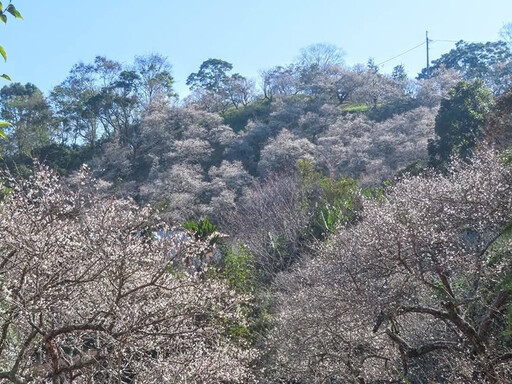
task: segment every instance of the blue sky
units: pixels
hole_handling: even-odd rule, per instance
[[[289,63],[296,57],[301,47],[314,43],[325,42],[337,45],[345,50],[347,65],[365,62],[372,56],[378,64],[424,42],[426,29],[433,40],[493,41],[498,39],[498,32],[504,23],[512,22],[512,0],[430,0],[421,2],[414,0],[385,1],[371,0],[260,0],[256,1],[232,0],[145,0],[141,1],[127,0],[64,0],[34,1],[12,0],[24,17],[23,21],[10,19],[7,26],[1,26],[0,44],[7,50],[8,61],[0,70],[10,75],[15,82],[32,82],[47,92],[65,78],[72,65],[80,61],[91,62],[97,54],[129,64],[135,55],[157,52],[167,56],[172,65],[178,93],[182,95],[186,92],[185,77],[197,70],[201,62],[209,58],[219,58],[233,63],[236,72],[257,79],[259,70]],[[410,75],[415,75],[425,64],[425,47],[423,46],[384,65],[383,72],[390,72],[393,66],[403,63]],[[454,43],[434,41],[431,45],[431,60],[452,49]]]

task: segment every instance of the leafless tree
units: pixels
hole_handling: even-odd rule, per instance
[[[340,48],[333,44],[321,43],[317,43],[308,46],[302,49],[298,61],[301,66],[306,68],[315,67],[321,70],[323,70],[329,67],[338,66],[342,66],[344,63],[345,52]]]
[[[231,240],[236,243],[244,244],[254,257],[263,281],[271,281],[279,271],[286,270],[298,260],[307,250],[306,246],[309,241],[305,232],[310,219],[309,211],[301,206],[303,196],[300,191],[296,174],[280,172],[269,175],[265,180],[255,183],[251,188],[247,188],[234,210],[226,213],[224,217],[223,226],[230,236]]]

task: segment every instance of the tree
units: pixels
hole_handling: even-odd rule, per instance
[[[369,58],[367,62],[367,67],[368,71],[372,72],[376,74],[379,73],[380,68],[379,67],[375,62],[374,58]]]
[[[404,64],[401,64],[394,67],[391,75],[392,79],[399,83],[406,82],[408,78],[407,74],[403,65]]]
[[[166,100],[170,97],[174,96],[173,87],[174,80],[171,74],[172,68],[166,57],[158,54],[150,54],[143,56],[136,56],[134,63],[134,70],[137,75],[137,91],[143,104],[146,108],[157,100],[162,99]]]
[[[302,94],[312,96],[320,103],[337,103],[341,104],[349,99],[355,89],[363,84],[362,78],[361,74],[354,71],[345,69],[340,66],[333,66],[320,69],[314,66],[307,69],[302,69],[300,73],[300,83],[299,88]]]
[[[4,10],[3,6],[0,6],[0,20],[6,25],[8,18],[8,13],[14,17],[19,19],[23,19],[20,13],[15,7],[12,3],[12,0],[10,0],[8,5]],[[7,55],[5,49],[0,45],[0,54],[6,62],[7,60]],[[0,122],[0,128],[5,127],[12,124],[9,122]],[[2,74],[0,77],[11,82],[11,78],[6,74]],[[5,138],[5,134],[1,128],[0,131],[0,137]]]
[[[471,154],[479,139],[482,139],[486,115],[490,110],[493,100],[491,93],[486,88],[483,81],[479,80],[472,83],[463,81],[458,83],[449,93],[449,98],[443,100],[436,119],[435,130],[437,137],[435,140],[430,141],[428,147],[431,164],[438,166],[449,160],[450,156],[457,155],[466,160]]]
[[[418,81],[418,87],[414,100],[417,105],[432,108],[438,107],[443,99],[448,98],[448,93],[461,79],[460,73],[454,69],[446,69],[445,67],[441,67],[435,74],[426,79],[422,79]]]
[[[399,87],[403,90],[405,94],[412,94],[413,82],[409,79],[406,71],[404,65],[401,64],[394,67],[391,76],[391,78],[397,85]]]
[[[95,58],[93,71],[91,75],[95,76],[95,83],[93,86],[97,88],[97,92],[91,98],[88,103],[95,106],[99,121],[102,125],[105,137],[112,138],[116,138],[124,145],[134,148],[139,124],[142,98],[138,90],[142,87],[139,87],[140,77],[136,72],[124,70],[120,64],[104,57],[99,56]]]
[[[263,90],[265,98],[271,100],[276,95],[293,95],[299,93],[299,76],[294,66],[292,65],[286,67],[278,66],[261,72],[261,76],[263,81]]]
[[[193,73],[188,76],[186,83],[190,88],[191,90],[204,89],[216,93],[220,93],[223,89],[225,81],[229,78],[228,73],[233,69],[233,65],[225,61],[218,59],[208,59],[202,63],[197,73]]]
[[[298,61],[299,66],[305,69],[309,69],[314,68],[321,71],[336,66],[340,67],[344,65],[344,60],[345,52],[340,48],[332,44],[322,43],[316,43],[301,49],[300,55]]]
[[[229,100],[233,106],[237,109],[241,106],[246,107],[253,99],[255,91],[255,86],[253,81],[249,80],[239,74],[235,74],[226,80],[225,91]]]
[[[512,377],[512,351],[507,333],[512,324],[509,317],[512,288],[510,281],[512,274],[510,233],[512,194],[512,169],[494,153],[485,150],[472,159],[472,164],[457,161],[446,176],[437,175],[409,177],[388,190],[383,200],[364,199],[362,221],[349,228],[343,228],[328,241],[315,256],[290,273],[282,275],[278,281],[277,312],[267,348],[275,349],[264,372],[285,382],[323,383],[328,382],[367,383],[397,382],[508,383]]]
[[[267,175],[273,172],[289,170],[295,169],[299,160],[308,160],[313,161],[313,154],[315,150],[315,146],[308,140],[303,138],[299,138],[289,131],[283,128],[276,138],[270,140],[268,144],[262,149],[260,162],[258,164],[258,172],[262,175]]]
[[[365,116],[357,115],[338,117],[325,132],[318,137],[316,159],[319,164],[328,169],[333,176],[348,176],[359,179],[364,185],[377,185],[387,179],[392,179],[399,170],[416,161],[427,163],[428,159],[427,146],[428,140],[434,138],[434,129],[436,110],[423,107],[420,107],[392,117],[381,122],[374,122]]]
[[[507,92],[496,99],[491,111],[486,117],[485,136],[485,140],[498,148],[505,150],[512,146],[512,89]]]
[[[53,133],[53,116],[48,104],[42,93],[35,85],[28,83],[25,85],[18,83],[14,83],[3,87],[0,92],[0,113],[2,118],[10,122],[13,126],[9,130],[9,137],[7,143],[10,151],[19,154],[24,154],[30,156],[34,150],[49,144]]]
[[[253,179],[247,172],[240,161],[231,162],[224,160],[219,167],[214,166],[209,169],[208,174],[212,181],[212,183],[218,182],[224,184],[226,188],[234,192],[238,195],[240,195],[245,187],[249,186],[253,181]]]
[[[30,179],[17,181],[5,174],[12,192],[2,201],[0,273],[2,282],[0,289],[0,329],[0,377],[3,382],[20,383],[83,383],[87,382],[118,383],[145,383],[164,382],[183,383],[246,382],[251,376],[247,365],[254,353],[241,341],[230,343],[229,327],[244,325],[241,309],[245,299],[232,293],[224,282],[210,278],[193,267],[198,257],[211,251],[217,231],[201,239],[186,236],[183,232],[173,231],[154,221],[149,207],[138,207],[133,201],[99,197],[97,191],[98,185],[83,171],[74,177],[75,185],[68,186],[54,173],[40,166]]]
[[[512,44],[512,23],[507,23],[500,29],[499,33],[500,37],[509,45],[509,48]]]
[[[464,80],[469,81],[473,81],[477,79],[483,80],[485,84],[491,88],[496,95],[508,88],[502,83],[510,84],[510,66],[503,67],[503,63],[509,63],[512,59],[512,54],[504,41],[480,43],[467,43],[462,40],[457,42],[455,48],[443,55],[438,59],[433,61],[428,74],[425,67],[418,76],[419,79],[426,79],[435,74],[443,66],[448,69],[452,68],[460,71]]]
[[[94,64],[89,64],[81,63],[74,65],[65,81],[53,89],[50,96],[58,120],[64,135],[69,137],[65,140],[72,144],[82,144],[84,143],[92,148],[96,147],[98,138],[101,134],[101,123],[99,119],[99,113],[101,106],[97,101],[100,94],[100,88],[96,81],[94,74]]]
[[[85,143],[93,148],[97,145],[97,141],[102,138],[114,138],[121,141],[121,145],[129,147],[135,157],[140,141],[140,125],[141,115],[152,107],[166,103],[174,94],[172,89],[173,81],[170,71],[172,67],[163,56],[156,54],[144,56],[137,56],[133,65],[127,68],[116,62],[101,56],[96,57],[92,64],[79,63],[72,68],[68,77],[58,86],[54,88],[51,94],[51,99],[58,116],[63,136],[67,136],[66,141],[69,144]]]
[[[232,64],[219,59],[208,59],[202,63],[198,72],[190,74],[187,79],[186,83],[195,94],[195,102],[206,106],[208,111],[213,112],[225,112],[231,105],[237,109],[241,106],[246,107],[253,97],[254,93],[254,83],[237,73],[230,75],[227,74],[234,68]]]
[[[257,182],[249,188],[245,192],[234,209],[224,212],[223,219],[223,226],[230,235],[231,241],[236,244],[243,244],[254,258],[255,270],[259,272],[259,281],[267,285],[281,272],[288,269],[308,251],[307,245],[309,241],[306,232],[310,218],[310,212],[306,209],[301,209],[302,198],[296,174],[292,173],[270,174],[265,180]]]

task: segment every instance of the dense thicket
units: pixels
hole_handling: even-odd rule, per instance
[[[295,62],[263,70],[257,81],[235,72],[232,63],[209,57],[186,79],[192,93],[181,101],[173,91],[172,65],[159,54],[138,57],[126,66],[104,57],[73,66],[67,78],[46,96],[33,84],[12,84],[0,90],[0,114],[14,125],[6,130],[7,139],[1,141],[3,177],[0,253],[0,378],[13,382],[238,383],[339,383],[510,382],[512,355],[510,225],[512,219],[510,157],[512,124],[510,43],[459,43],[414,80],[408,78],[403,66],[396,66],[391,75],[382,74],[371,59],[367,65],[345,66],[341,48],[319,43],[303,49]],[[57,172],[32,164],[38,158]],[[94,182],[79,167],[88,163]]]
[[[0,265],[1,287],[0,379],[16,383],[113,383],[128,382],[151,383],[189,383],[244,382],[252,377],[248,368],[255,353],[241,340],[231,342],[230,326],[243,327],[245,323],[242,307],[250,297],[233,293],[225,281],[206,277],[205,266],[199,272],[194,266],[205,253],[211,252],[216,234],[212,233],[204,238],[187,237],[184,233],[172,231],[162,223],[156,222],[148,207],[140,207],[128,199],[103,198],[97,191],[100,186],[83,170],[74,177],[73,185],[66,185],[55,173],[39,166],[29,180],[17,180],[8,175],[2,175],[8,180],[10,191],[1,206],[0,228],[2,233]]]
[[[511,167],[493,153],[484,151],[467,164],[461,161],[452,164],[446,176],[434,175],[407,178],[388,190],[383,201],[364,199],[362,220],[356,225],[342,229],[320,248],[315,256],[278,279],[278,309],[275,327],[269,337],[269,347],[274,348],[274,354],[268,358],[275,370],[270,372],[275,378],[304,383],[345,382],[355,383],[408,382],[422,383],[427,382],[460,383],[478,382],[505,383],[511,380],[512,343],[506,335],[510,330],[510,321],[503,321],[503,313],[510,313],[512,189]]]

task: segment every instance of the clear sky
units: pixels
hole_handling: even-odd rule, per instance
[[[296,57],[301,47],[314,43],[325,42],[337,45],[345,50],[347,65],[365,62],[372,56],[378,64],[423,42],[427,29],[432,40],[494,41],[498,39],[498,32],[504,23],[512,22],[512,0],[387,0],[258,0],[254,1],[236,0],[62,0],[34,1],[12,0],[24,17],[22,21],[10,19],[7,26],[1,26],[0,44],[7,50],[8,61],[0,70],[10,75],[14,81],[31,82],[47,92],[65,78],[72,65],[80,61],[91,62],[97,54],[129,64],[134,56],[155,52],[167,56],[172,65],[178,93],[182,95],[187,91],[185,81],[190,72],[196,72],[201,62],[209,58],[219,58],[233,63],[235,72],[257,79],[259,70],[289,63]],[[382,66],[382,72],[390,72],[393,66],[403,63],[410,75],[415,75],[425,64],[425,45]],[[454,43],[437,41],[431,44],[431,60],[452,49]]]

